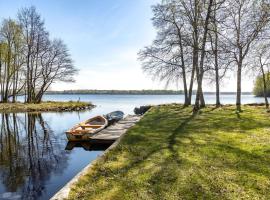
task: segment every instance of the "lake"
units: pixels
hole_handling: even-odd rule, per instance
[[[91,102],[97,106],[94,109],[89,111],[73,112],[32,114],[28,113],[13,113],[0,115],[0,129],[1,127],[0,137],[0,199],[48,199],[60,189],[89,163],[103,153],[108,146],[94,146],[87,144],[80,146],[73,147],[73,145],[67,142],[65,131],[77,123],[96,115],[104,114],[116,110],[121,110],[128,114],[132,114],[135,106],[150,104],[179,103],[183,103],[183,95],[45,95],[44,100],[63,101],[77,100]],[[259,103],[264,102],[263,98],[256,98],[252,95],[242,95],[242,103]],[[221,100],[223,104],[231,104],[235,103],[235,95],[222,95]],[[215,103],[215,95],[205,95],[206,103],[210,104]]]

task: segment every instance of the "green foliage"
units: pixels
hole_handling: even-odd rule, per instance
[[[253,90],[254,95],[258,96],[256,97],[260,97],[264,96],[263,85],[263,77],[261,76],[257,76],[256,79],[255,84]],[[269,72],[266,76],[266,82],[267,88],[266,93],[269,98],[270,94],[270,74]]]
[[[137,199],[166,199],[170,200],[175,199],[269,199],[270,195],[270,167],[270,150],[269,129],[270,125],[269,114],[261,107],[243,106],[243,113],[234,113],[235,108],[231,106],[218,108],[210,107],[203,109],[200,114],[192,115],[192,107],[184,108],[179,105],[153,107],[138,124],[130,129],[118,146],[107,154],[91,168],[89,172],[81,178],[71,191],[69,199],[120,199],[124,200]]]

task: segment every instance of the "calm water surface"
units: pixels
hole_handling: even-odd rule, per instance
[[[48,199],[62,187],[89,163],[102,153],[108,147],[99,147],[86,144],[81,145],[85,148],[79,147],[75,147],[71,144],[68,144],[64,132],[73,125],[94,115],[103,114],[116,110],[122,110],[127,114],[131,114],[135,106],[150,104],[175,103],[183,103],[183,96],[179,95],[45,95],[44,100],[64,101],[77,100],[91,102],[98,106],[90,111],[77,112],[55,113],[29,114],[24,113],[14,114],[0,114],[0,199]],[[243,95],[243,103],[258,103],[263,102],[263,98],[256,98],[251,95]],[[221,98],[223,104],[235,103],[235,95],[226,95]],[[215,95],[205,95],[206,103],[215,103]]]

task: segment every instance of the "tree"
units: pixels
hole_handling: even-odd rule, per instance
[[[18,21],[11,19],[4,19],[0,27],[0,84],[1,102],[9,102],[11,97],[13,102],[15,102],[18,94],[25,94],[25,101],[29,103],[31,102],[36,103],[41,102],[43,95],[53,83],[59,81],[70,82],[74,82],[74,75],[79,71],[75,68],[67,47],[61,39],[50,40],[48,31],[46,31],[43,20],[34,7],[30,7],[21,9],[18,14]]]
[[[189,68],[191,59],[190,54],[190,47],[187,41],[191,38],[190,37],[187,31],[181,14],[183,14],[180,6],[173,2],[168,1],[163,4],[159,4],[153,7],[154,16],[153,21],[154,26],[157,28],[158,32],[156,40],[154,41],[152,45],[139,52],[139,56],[141,61],[143,61],[143,69],[154,77],[158,77],[160,81],[166,80],[168,84],[177,82],[182,78],[185,99],[184,104],[188,106],[191,102],[191,96],[189,92],[193,93],[192,92],[192,86],[190,91],[188,91],[187,80],[187,75]],[[191,75],[191,81],[193,85],[193,81],[194,75]]]
[[[21,90],[21,86],[19,82],[20,71],[24,62],[21,55],[22,45],[21,41],[22,39],[22,34],[20,26],[12,19],[3,19],[2,26],[0,32],[0,40],[1,46],[0,51],[0,59],[1,65],[0,69],[1,79],[1,102],[7,102],[9,97],[13,95],[13,103],[16,99],[16,93]]]
[[[44,94],[48,89],[52,83],[57,81],[68,82],[74,82],[74,76],[77,72],[78,71],[73,65],[73,63],[70,57],[70,55],[66,46],[63,42],[62,40],[53,40],[52,42],[48,41],[47,46],[48,44],[47,48],[41,56],[41,67],[40,76],[38,82],[39,83],[35,97],[35,102],[37,103],[41,102],[42,98]]]
[[[22,38],[24,61],[25,59],[25,70],[23,70],[25,77],[25,82],[24,86],[26,98],[26,102],[40,103],[42,99],[43,95],[54,82],[59,81],[71,82],[74,81],[73,76],[76,74],[77,70],[73,65],[72,60],[65,44],[60,40],[55,40],[51,41],[48,32],[45,28],[44,22],[41,18],[40,14],[36,10],[34,6],[27,8],[21,9],[18,14],[18,19],[21,29],[23,37]]]
[[[270,45],[269,41],[264,41],[261,43],[259,43],[254,54],[253,66],[253,71],[257,72],[258,74],[255,85],[254,90],[255,94],[260,95],[258,96],[263,96],[265,100],[266,109],[269,109],[268,94],[269,90],[270,78]]]
[[[223,0],[215,0],[214,3],[213,9],[213,13],[211,18],[211,22],[209,28],[209,37],[211,49],[209,51],[208,49],[209,58],[208,58],[210,65],[209,70],[207,76],[208,74],[210,80],[215,83],[216,103],[216,107],[220,107],[221,103],[220,96],[220,84],[222,80],[231,66],[231,62],[229,58],[229,55],[226,49],[226,40],[219,35],[225,30],[222,23],[226,20],[226,16],[223,7],[225,1]]]
[[[23,32],[24,46],[24,50],[26,57],[26,94],[27,98],[26,102],[30,102],[34,101],[35,86],[35,82],[38,68],[38,58],[40,51],[40,42],[42,38],[48,37],[48,33],[45,31],[44,24],[43,20],[41,20],[41,16],[37,13],[35,7],[31,6],[33,7],[28,8],[24,8],[19,11],[18,15],[18,19]]]
[[[237,67],[237,91],[236,102],[237,110],[241,112],[241,88],[242,72],[244,67],[248,65],[248,60],[247,58],[251,48],[256,43],[259,36],[269,24],[269,3],[266,3],[266,1],[242,0],[228,0],[226,3],[226,7],[225,11],[227,16],[226,20],[224,24],[225,30],[221,37],[227,38],[227,49],[231,52],[232,56],[231,56]]]
[[[206,50],[206,45],[209,27],[208,27],[210,23],[210,18],[212,13],[213,7],[213,0],[209,0],[207,7],[207,10],[205,18],[202,23],[203,23],[203,33],[202,44],[200,48],[201,49],[200,58],[200,63],[198,67],[197,68],[197,91],[195,103],[193,111],[196,112],[201,108],[199,107],[205,107],[205,103],[203,97],[202,99],[203,94],[202,85],[204,73],[205,72],[204,67],[204,62]]]

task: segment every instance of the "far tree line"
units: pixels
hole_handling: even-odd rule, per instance
[[[25,102],[30,103],[37,103],[41,102],[43,94],[47,91],[51,84],[57,81],[63,81],[67,82],[74,81],[73,78],[77,71],[73,64],[72,60],[67,47],[61,39],[51,39],[48,32],[45,27],[44,21],[34,7],[27,8],[23,8],[18,11],[17,18],[15,19],[8,18],[3,20],[0,26],[0,82],[1,102],[15,102],[18,94],[25,94]]]
[[[153,7],[154,16],[152,19],[157,32],[156,38],[151,45],[146,47],[139,52],[139,57],[142,62],[144,71],[157,78],[168,83],[182,83],[185,97],[184,105],[191,105],[192,91],[196,90],[194,113],[205,106],[203,87],[203,83],[215,83],[216,97],[216,107],[221,106],[220,93],[220,84],[222,80],[229,73],[235,73],[237,78],[236,87],[236,106],[238,111],[241,111],[241,103],[242,79],[244,74],[251,74],[262,77],[263,91],[265,98],[267,108],[269,107],[267,99],[266,88],[266,79],[268,79],[270,55],[269,49],[270,45],[270,5],[269,1],[261,0],[260,1],[254,0],[164,0]]]

